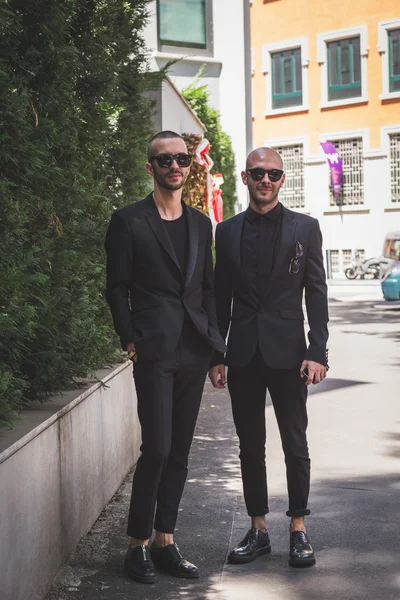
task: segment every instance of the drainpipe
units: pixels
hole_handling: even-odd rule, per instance
[[[243,13],[244,17],[243,21],[244,31],[244,67],[245,71],[244,75],[245,81],[245,88],[246,132],[246,141],[247,155],[253,149],[252,118],[252,91],[251,68],[251,47],[250,24],[250,4],[249,0],[243,0]]]

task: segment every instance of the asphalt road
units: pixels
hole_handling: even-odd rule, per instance
[[[126,600],[136,598],[143,600],[163,599],[226,600],[400,600],[399,534],[400,502],[399,460],[400,456],[400,310],[366,294],[363,301],[347,301],[354,296],[345,294],[331,301],[330,372],[325,382],[311,389],[309,399],[309,441],[312,463],[311,515],[307,520],[308,529],[316,552],[317,566],[304,570],[291,569],[287,563],[289,519],[285,515],[287,499],[283,459],[273,408],[267,403],[267,456],[271,514],[267,516],[273,552],[248,565],[232,566],[225,563],[228,550],[243,536],[249,525],[243,501],[236,440],[227,392],[214,391],[207,382],[192,451],[189,474],[176,531],[176,540],[184,555],[201,569],[201,579],[189,582],[162,575],[155,586],[144,586],[131,581],[123,573],[122,564],[127,542],[125,534],[131,479],[127,480],[86,537],[82,540],[69,564],[56,579],[47,600]]]

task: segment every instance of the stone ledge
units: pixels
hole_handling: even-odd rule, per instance
[[[75,398],[9,446],[0,455],[0,515],[0,575],[2,600],[43,600],[56,573],[66,562],[80,539],[91,527],[139,456],[140,430],[136,408],[136,398],[130,362],[107,371],[100,381],[77,393]],[[29,575],[21,578],[21,564]]]

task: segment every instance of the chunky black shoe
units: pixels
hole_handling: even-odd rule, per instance
[[[293,531],[290,535],[289,565],[293,567],[311,566],[315,565],[316,561],[314,555],[313,549],[311,545],[310,540],[305,532],[299,531]]]
[[[228,554],[228,561],[235,564],[246,563],[253,561],[259,556],[271,552],[270,542],[268,532],[263,532],[260,530],[252,527],[241,542]]]
[[[162,547],[158,547],[153,543],[150,549],[150,553],[154,564],[157,569],[164,571],[173,576],[181,578],[192,579],[199,578],[199,571],[196,566],[184,559],[177,546],[175,543]]]
[[[129,547],[125,556],[125,568],[130,578],[141,583],[155,583],[157,578],[153,562],[151,558],[149,549],[147,545],[141,545],[133,548]]]

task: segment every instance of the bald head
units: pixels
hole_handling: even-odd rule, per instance
[[[283,162],[281,157],[277,151],[272,148],[262,147],[254,150],[248,155],[246,163],[246,170],[241,173],[243,183],[248,187],[250,199],[250,204],[254,210],[263,214],[274,208],[278,203],[278,194],[285,180],[285,175],[283,171]]]
[[[277,151],[272,148],[266,147],[262,147],[254,150],[248,155],[246,162],[246,170],[259,166],[263,166],[263,163],[267,162],[270,163],[274,163],[268,168],[274,168],[283,169],[283,161],[281,157]]]

